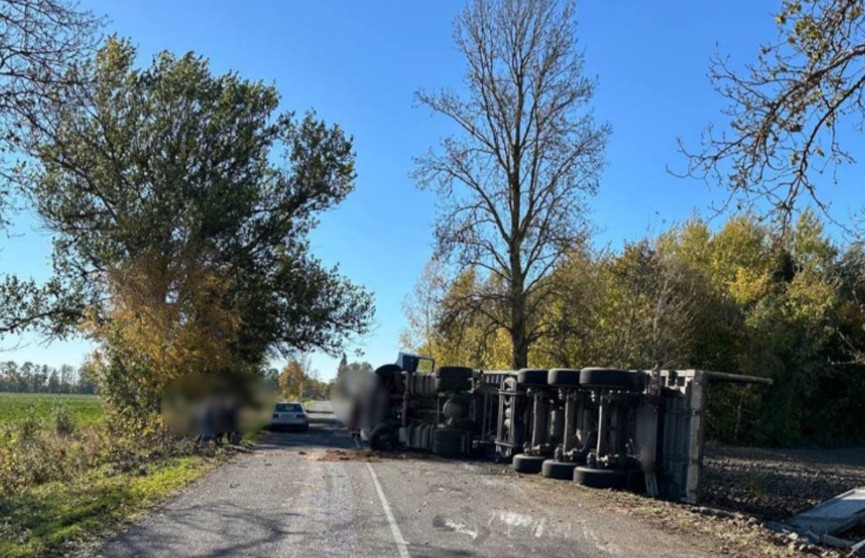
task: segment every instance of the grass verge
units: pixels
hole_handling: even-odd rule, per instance
[[[64,555],[115,531],[150,507],[224,461],[224,454],[212,456],[197,455],[170,458],[141,467],[131,472],[117,472],[108,467],[89,471],[68,482],[55,481],[29,488],[0,500],[0,556],[14,558]]]

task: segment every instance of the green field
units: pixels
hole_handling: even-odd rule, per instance
[[[11,424],[21,421],[26,417],[32,406],[38,419],[49,420],[59,406],[66,405],[75,418],[76,424],[80,426],[96,423],[102,419],[103,413],[99,398],[95,395],[61,394],[5,393],[0,393],[0,426]]]

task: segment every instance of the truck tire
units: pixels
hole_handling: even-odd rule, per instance
[[[388,379],[394,375],[400,373],[401,369],[398,365],[394,364],[387,364],[379,367],[375,369],[374,373],[379,377],[383,379]]]
[[[581,371],[574,369],[550,369],[548,375],[548,382],[550,386],[572,387],[576,387],[580,385],[580,379]]]
[[[369,437],[369,444],[371,450],[378,451],[392,451],[396,448],[398,440],[395,430],[388,423],[381,423],[374,428]]]
[[[626,391],[642,391],[641,379],[636,372],[624,370],[597,368],[585,368],[580,371],[580,385],[585,388],[592,389],[610,389]]]
[[[635,470],[629,470],[627,474],[627,490],[639,494],[645,493],[646,490],[645,475],[641,470],[637,469]]]
[[[627,483],[627,472],[619,470],[596,469],[585,467],[575,467],[573,474],[573,478],[574,482],[590,488],[606,489],[620,489],[625,487]]]
[[[433,433],[432,452],[437,455],[452,457],[458,456],[464,454],[464,438],[465,434],[463,431],[455,429],[436,429]]]
[[[445,367],[440,367],[435,370],[434,374],[436,378],[450,378],[454,377],[464,379],[471,379],[473,373],[473,369],[466,367],[455,367],[447,366]]]
[[[392,390],[398,385],[402,371],[399,365],[393,364],[389,364],[378,367],[373,373],[380,379],[380,384],[387,386]]]
[[[517,376],[518,384],[526,386],[548,386],[548,371],[543,369],[523,369],[519,371]]]
[[[435,377],[435,389],[437,393],[450,392],[469,391],[471,388],[471,380],[468,378],[463,378],[456,376],[448,376],[444,377]]]
[[[574,476],[574,469],[579,465],[573,462],[559,461],[552,459],[548,459],[543,462],[541,471],[542,477],[565,480],[572,480]]]
[[[519,454],[515,456],[514,455],[512,464],[514,471],[525,474],[536,474],[541,472],[542,466],[546,458],[542,456],[532,456],[524,454]]]

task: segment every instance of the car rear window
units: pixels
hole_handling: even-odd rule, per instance
[[[278,412],[303,412],[303,407],[299,404],[295,404],[288,403],[284,404],[277,404],[275,410]]]

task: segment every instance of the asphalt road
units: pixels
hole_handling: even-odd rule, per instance
[[[313,407],[309,433],[273,433],[253,452],[240,456],[201,479],[133,526],[106,543],[96,555],[104,557],[255,556],[267,557],[294,556],[410,557],[525,556],[706,556],[692,538],[662,532],[624,514],[605,509],[596,495],[587,500],[584,491],[563,481],[517,477],[502,466],[481,462],[462,462],[420,457],[371,461],[357,458],[351,438],[329,412],[328,403]]]

